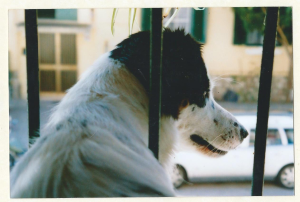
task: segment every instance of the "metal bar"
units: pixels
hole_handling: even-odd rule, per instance
[[[254,157],[253,173],[252,186],[252,196],[262,196],[263,191],[264,175],[265,152],[266,150],[266,142],[268,126],[268,121],[270,102],[270,97],[272,77],[273,66],[275,45],[276,29],[277,25],[278,11],[278,7],[269,7],[266,12],[265,29],[263,47],[262,59],[260,79],[259,92],[258,98],[257,117],[256,132],[255,136]]]
[[[34,140],[39,137],[40,123],[40,118],[39,87],[39,74],[38,51],[38,44],[37,21],[37,12],[34,8],[29,10],[25,10],[25,23],[26,45],[26,56],[27,62],[26,60],[27,70],[27,82],[28,104],[28,108],[29,142],[29,146],[34,143]]]
[[[162,66],[162,36],[163,38],[162,31],[162,8],[152,8],[151,11],[150,39],[150,85],[149,108],[149,149],[153,152],[154,156],[158,159],[159,139],[159,133],[161,113],[161,88]]]

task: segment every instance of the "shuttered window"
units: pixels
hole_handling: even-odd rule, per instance
[[[207,21],[208,13],[208,8],[207,8],[203,10],[196,10],[192,9],[192,20],[193,18],[191,29],[191,34],[196,40],[201,42],[204,43],[206,42]]]
[[[41,34],[39,35],[40,45],[40,63],[45,64],[54,64],[55,62],[55,47],[54,34]]]
[[[38,18],[41,19],[47,19],[64,20],[69,20],[76,21],[77,19],[77,9],[38,9]]]
[[[56,89],[56,78],[55,71],[53,70],[40,70],[40,91],[44,91],[48,92],[55,91]]]
[[[239,45],[243,44],[248,45],[259,45],[259,46],[263,44],[263,37],[262,33],[261,33],[256,30],[250,31],[252,32],[247,32],[243,26],[243,22],[237,13],[235,13],[234,32],[234,41],[233,39],[234,44]]]
[[[61,64],[76,64],[76,35],[74,34],[61,34]]]
[[[75,84],[77,80],[77,61],[76,34],[47,33],[39,33],[39,49],[40,71],[40,90],[42,94],[44,92],[49,93],[55,93],[64,92]]]
[[[184,28],[186,32],[191,34],[197,41],[204,43],[206,42],[207,19],[208,15],[208,8],[207,8],[203,10],[196,10],[192,8],[180,8],[177,15],[169,25],[169,27],[173,30],[179,28]],[[150,30],[150,9],[145,7],[142,11],[141,29],[144,31],[145,30]],[[168,17],[164,19],[164,23],[171,17],[174,12],[175,9],[172,9]]]

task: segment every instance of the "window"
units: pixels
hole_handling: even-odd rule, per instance
[[[39,33],[39,49],[40,83],[40,92],[64,92],[75,84],[77,80],[77,64],[76,35],[74,34],[47,33]]]
[[[55,9],[38,9],[38,18],[54,19],[55,17]]]
[[[173,30],[179,28],[184,28],[186,32],[191,34],[196,40],[200,42],[205,43],[206,39],[206,36],[207,12],[208,7],[204,10],[196,10],[192,8],[180,8],[176,16],[172,21],[168,27],[172,29]],[[150,16],[151,12],[150,9],[142,9],[142,18],[141,29],[144,30],[150,30]],[[164,24],[171,17],[175,10],[176,9],[172,9],[169,15],[165,20],[164,18]]]
[[[191,32],[191,27],[192,13],[192,9],[190,8],[181,8],[178,12],[174,19],[171,22],[168,27],[173,30],[177,29],[178,28],[182,28],[186,30],[187,32]],[[176,9],[171,9],[170,13],[168,17],[164,19],[163,23],[166,23],[173,14],[175,10]]]
[[[55,45],[54,34],[40,34],[39,37],[39,43],[40,41],[39,47],[40,45],[39,49],[40,53],[39,54],[40,58],[40,63],[47,64],[55,64]]]
[[[253,26],[250,30],[254,30],[253,31],[247,32],[245,28],[244,27],[243,22],[240,16],[245,16],[245,14],[243,13],[238,14],[236,10],[235,11],[234,34],[234,44],[256,45],[261,46],[263,43],[263,31],[261,32],[257,30],[255,30]],[[280,9],[279,22],[280,26],[284,33],[289,43],[292,43],[292,8],[290,7],[281,7]],[[263,26],[264,20],[264,15],[260,7],[255,7],[251,9],[254,15],[251,17],[248,16],[250,21],[254,24],[262,24]],[[281,45],[282,41],[282,40],[279,34],[277,32],[276,44],[277,46]],[[247,23],[247,25],[251,27],[251,23]]]
[[[38,9],[38,18],[43,19],[48,19],[65,20],[72,20],[76,21],[77,19],[77,10],[75,9]]]
[[[293,144],[294,142],[294,130],[292,129],[284,129],[286,133],[288,141],[288,144]]]
[[[276,129],[268,129],[267,140],[267,145],[280,145],[282,144],[280,135],[278,130]],[[252,146],[254,145],[255,139],[255,129],[251,129],[250,134],[250,140],[249,145]]]
[[[263,43],[263,34],[255,30],[251,32],[247,32],[243,26],[243,23],[239,16],[235,12],[234,34],[234,44],[238,44],[255,45],[262,45]]]

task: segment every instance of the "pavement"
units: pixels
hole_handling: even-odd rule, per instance
[[[189,197],[196,196],[251,196],[251,182],[215,182],[213,183],[204,183],[186,184],[176,190],[177,197],[178,196],[191,196]],[[279,186],[274,183],[270,182],[264,182],[263,196],[293,196],[294,194],[294,189],[287,189]]]

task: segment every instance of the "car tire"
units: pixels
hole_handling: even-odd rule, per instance
[[[294,177],[294,165],[290,164],[282,168],[277,177],[278,182],[281,186],[289,189],[293,189],[294,187],[295,180]]]
[[[174,167],[173,178],[172,176],[173,185],[175,188],[179,188],[186,180],[187,182],[187,175],[185,170],[181,165],[177,165]]]

